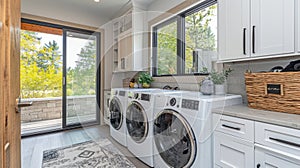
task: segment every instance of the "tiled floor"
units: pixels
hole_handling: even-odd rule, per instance
[[[21,141],[22,168],[40,168],[42,164],[42,154],[44,150],[54,149],[56,148],[63,147],[91,140],[97,140],[101,138],[107,138],[126,156],[127,156],[130,161],[138,168],[149,168],[149,167],[136,158],[124,147],[119,144],[110,137],[109,132],[109,126],[94,126],[92,127],[88,127],[80,129],[72,130],[61,132],[43,135],[25,138],[24,137]]]

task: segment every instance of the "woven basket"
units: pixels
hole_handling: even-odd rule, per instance
[[[270,72],[266,73],[245,73],[245,81],[248,100],[248,106],[252,108],[259,109],[296,114],[300,114],[300,72]]]

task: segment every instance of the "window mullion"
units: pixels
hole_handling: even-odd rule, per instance
[[[185,28],[183,27],[185,27],[184,23],[185,25],[184,17],[178,15],[177,20],[177,74],[184,74],[185,64],[185,54],[184,50],[185,46],[184,42],[185,40],[185,31],[184,33]]]

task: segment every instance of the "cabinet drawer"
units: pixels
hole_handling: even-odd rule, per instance
[[[278,153],[271,150],[266,150],[263,148],[257,148],[256,146],[255,153],[255,163],[256,167],[265,168],[273,167],[280,168],[299,168],[300,166],[300,160],[290,158],[286,155],[285,155],[280,152]]]
[[[214,161],[215,167],[230,168],[253,168],[254,166],[254,144],[248,141],[243,140],[239,138],[219,132],[215,132],[214,137],[215,137],[214,142]]]
[[[285,127],[268,124],[263,123],[259,122],[255,122],[255,142],[264,146],[268,147],[284,152],[288,153],[295,156],[300,156],[300,130]]]
[[[254,142],[254,122],[249,120],[242,119],[234,117],[226,116],[218,114],[214,114],[213,117],[213,122],[215,130],[237,137],[253,142]]]

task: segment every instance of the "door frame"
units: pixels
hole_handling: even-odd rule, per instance
[[[24,138],[33,136],[46,134],[60,132],[72,129],[85,127],[86,126],[100,125],[103,121],[103,113],[101,109],[103,109],[103,102],[101,101],[101,97],[103,97],[104,91],[103,92],[104,68],[104,59],[103,55],[104,41],[104,30],[78,24],[62,21],[46,18],[22,13],[21,19],[21,23],[27,23],[56,28],[62,29],[64,33],[64,29],[69,30],[83,32],[88,32],[92,34],[98,34],[97,41],[99,49],[97,52],[97,59],[98,63],[97,74],[98,79],[96,81],[96,88],[97,92],[96,97],[97,103],[96,112],[97,122],[91,123],[86,123],[73,125],[68,127],[64,127],[63,122],[63,116],[62,117],[62,128],[58,129],[50,129],[46,131],[40,131],[33,133],[25,134],[21,135],[21,138]],[[65,37],[62,34],[63,38]],[[63,106],[65,106],[64,103]],[[63,112],[62,110],[62,116]],[[64,55],[63,58],[64,60]]]
[[[101,34],[98,32],[94,32],[86,30],[82,30],[71,28],[63,28],[63,99],[62,120],[62,129],[69,128],[75,128],[84,126],[99,125],[100,123],[100,95],[101,81],[100,83],[101,77],[101,60],[100,62],[101,54]],[[96,41],[98,48],[96,51],[96,64],[97,68],[96,75],[96,104],[97,102],[96,111],[96,121],[80,123],[78,123],[67,125],[67,74],[67,66],[66,68],[67,60],[67,46],[67,34],[65,33],[69,32],[67,31],[72,32],[84,34],[97,36],[96,37]]]

